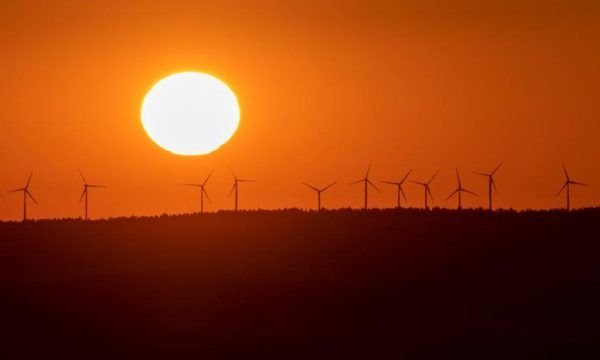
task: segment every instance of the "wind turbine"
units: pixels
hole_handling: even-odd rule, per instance
[[[29,187],[33,173],[32,171],[27,181],[25,186],[22,188],[12,190],[7,193],[19,192],[23,192],[23,221],[24,223],[27,219],[27,197],[29,197],[35,204],[39,204],[38,203],[33,196],[29,191]]]
[[[79,169],[79,173],[83,181],[83,191],[79,200],[79,204],[85,197],[85,206],[84,219],[88,221],[88,189],[91,188],[106,188],[106,186],[102,185],[96,185],[88,184],[86,179],[81,171]]]
[[[430,197],[433,203],[434,200],[430,187],[431,182],[433,181],[439,172],[439,170],[437,170],[433,175],[427,182],[423,182],[411,181],[413,183],[420,185],[424,187],[424,207],[425,209],[429,209],[428,204],[428,198]]]
[[[320,189],[309,184],[304,182],[301,183],[313,190],[317,193],[317,202],[318,208],[317,206],[318,211],[321,211],[321,193],[325,191],[337,183],[338,182],[334,182],[330,184],[325,187],[321,188]]]
[[[458,196],[458,210],[462,210],[462,196],[461,196],[463,192],[478,196],[477,194],[473,192],[462,187],[462,185],[459,174],[458,169],[456,169],[456,173],[458,185],[457,189],[452,193],[450,194],[446,200],[448,200],[454,196],[456,193]]]
[[[229,194],[230,197],[232,192],[235,192],[235,208],[234,206],[235,211],[238,211],[238,198],[239,200],[238,193],[239,183],[244,182],[252,182],[255,180],[243,179],[239,179],[231,169],[230,170],[233,176],[234,180],[233,186]]]
[[[492,172],[488,173],[478,172],[473,172],[478,175],[487,177],[488,179],[488,190],[489,206],[489,210],[492,211],[493,209],[492,200],[492,187],[495,193],[497,190],[495,182],[493,177],[494,175],[503,164],[503,162],[501,162]]]
[[[562,165],[566,179],[565,183],[564,184],[557,194],[557,196],[561,194],[564,189],[566,188],[566,208],[568,212],[570,209],[570,186],[572,185],[589,186],[589,185],[571,180],[569,176],[566,168],[564,164],[564,162]]]
[[[370,185],[378,191],[380,190],[373,184],[369,178],[370,169],[371,165],[369,164],[364,178],[351,183],[350,185],[356,184],[361,182],[364,183],[364,209],[368,209],[368,185]]]
[[[210,202],[209,203],[211,202],[207,192],[205,188],[206,188],[206,185],[214,170],[212,170],[201,184],[183,184],[186,186],[199,187],[200,189],[201,196],[200,197],[200,213],[204,213],[204,198],[206,195],[206,199]]]
[[[389,181],[383,181],[381,182],[389,185],[393,185],[397,187],[397,208],[400,209],[401,207],[401,194],[403,198],[404,197],[405,201],[407,201],[405,194],[402,187],[404,183],[412,172],[412,168],[405,176],[402,180],[397,182]]]

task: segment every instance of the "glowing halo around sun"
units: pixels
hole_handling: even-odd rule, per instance
[[[141,111],[142,124],[149,137],[162,148],[175,154],[182,155],[203,155],[213,152],[227,142],[233,135],[238,128],[240,116],[240,110],[235,94],[225,83],[214,77],[206,74],[195,72],[184,72],[174,74],[164,78],[154,85],[144,98]]]

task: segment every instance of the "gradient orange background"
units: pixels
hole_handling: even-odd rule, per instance
[[[321,186],[338,179],[339,183],[323,196],[324,207],[362,206],[362,188],[346,184],[363,176],[367,163],[373,161],[373,180],[395,180],[414,167],[413,180],[425,180],[439,167],[442,171],[432,187],[437,206],[455,207],[455,201],[443,201],[455,186],[454,167],[462,169],[464,186],[485,196],[485,180],[470,173],[474,170],[488,171],[501,161],[506,163],[497,176],[499,191],[496,204],[501,207],[540,208],[564,206],[564,198],[554,196],[564,180],[560,163],[565,160],[573,178],[594,186],[572,190],[575,207],[599,205],[600,199],[600,49],[600,3],[593,1],[443,1],[345,1],[306,3],[302,1],[170,1],[157,4],[138,2],[36,2],[14,1],[3,5],[0,14],[1,76],[0,165],[0,192],[23,186],[30,170],[35,171],[30,189],[41,205],[29,207],[31,217],[81,217],[79,167],[91,182],[107,184],[110,188],[90,192],[90,216],[95,217],[191,212],[198,208],[199,192],[179,184],[201,181],[212,168],[216,171],[208,186],[212,210],[231,208],[229,165],[242,177],[256,179],[257,183],[241,184],[240,200],[242,208],[314,207],[317,198],[299,183],[303,180]],[[151,86],[167,74],[190,70],[207,72],[225,81],[237,94],[242,111],[241,125],[233,139],[219,150],[205,157],[178,157],[160,149],[144,134],[139,116],[142,99]],[[7,193],[0,201],[0,219],[21,219],[21,196]],[[382,193],[372,192],[371,204],[384,208],[395,204],[395,188],[381,185]],[[422,188],[409,184],[406,188],[410,206],[422,206]],[[486,198],[463,197],[466,206],[484,206]]]

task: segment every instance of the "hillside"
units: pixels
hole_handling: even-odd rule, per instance
[[[358,357],[375,358],[391,353],[413,358],[440,355],[507,358],[563,354],[571,357],[600,351],[600,242],[598,236],[600,208],[571,212],[515,212],[390,210],[305,212],[293,210],[119,219],[85,222],[77,220],[0,223],[0,263],[3,358],[40,357],[55,353],[92,357],[113,354],[181,357],[186,354],[213,357],[267,354],[281,358],[300,357],[324,358]]]

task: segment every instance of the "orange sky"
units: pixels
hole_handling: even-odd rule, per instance
[[[90,193],[91,217],[189,212],[198,208],[198,192],[178,184],[201,180],[213,167],[216,171],[207,188],[212,199],[209,210],[231,208],[229,164],[242,177],[257,179],[257,183],[241,185],[240,201],[243,208],[314,207],[316,199],[299,181],[322,185],[338,179],[339,183],[323,196],[324,207],[359,207],[362,203],[361,187],[346,185],[362,176],[369,161],[373,161],[373,180],[394,180],[413,167],[415,180],[424,180],[440,167],[440,176],[431,186],[438,206],[455,207],[455,201],[443,201],[455,186],[454,167],[462,169],[464,186],[484,195],[486,181],[470,173],[474,170],[488,170],[502,160],[506,163],[497,176],[499,207],[538,208],[562,206],[565,199],[554,197],[563,180],[560,163],[565,160],[573,178],[595,186],[573,189],[574,206],[591,206],[600,204],[600,4],[595,1],[340,1],[234,1],[204,2],[199,1],[147,3],[61,1],[57,4],[17,1],[4,4],[0,16],[1,75],[0,100],[0,192],[22,186],[30,170],[35,171],[31,189],[41,205],[29,207],[33,218],[81,216],[82,208],[77,202],[82,188],[77,170],[80,166],[91,182],[106,183],[110,188]],[[228,145],[205,157],[180,157],[161,150],[144,133],[139,116],[142,98],[152,85],[167,74],[189,70],[205,71],[225,81],[237,93],[242,112],[240,127]],[[0,219],[20,219],[21,197],[7,193],[0,201]],[[372,192],[372,205],[386,207],[395,204],[394,188],[381,185],[382,193]],[[422,206],[421,188],[407,184],[408,205]],[[464,197],[465,206],[485,205],[485,198]]]

